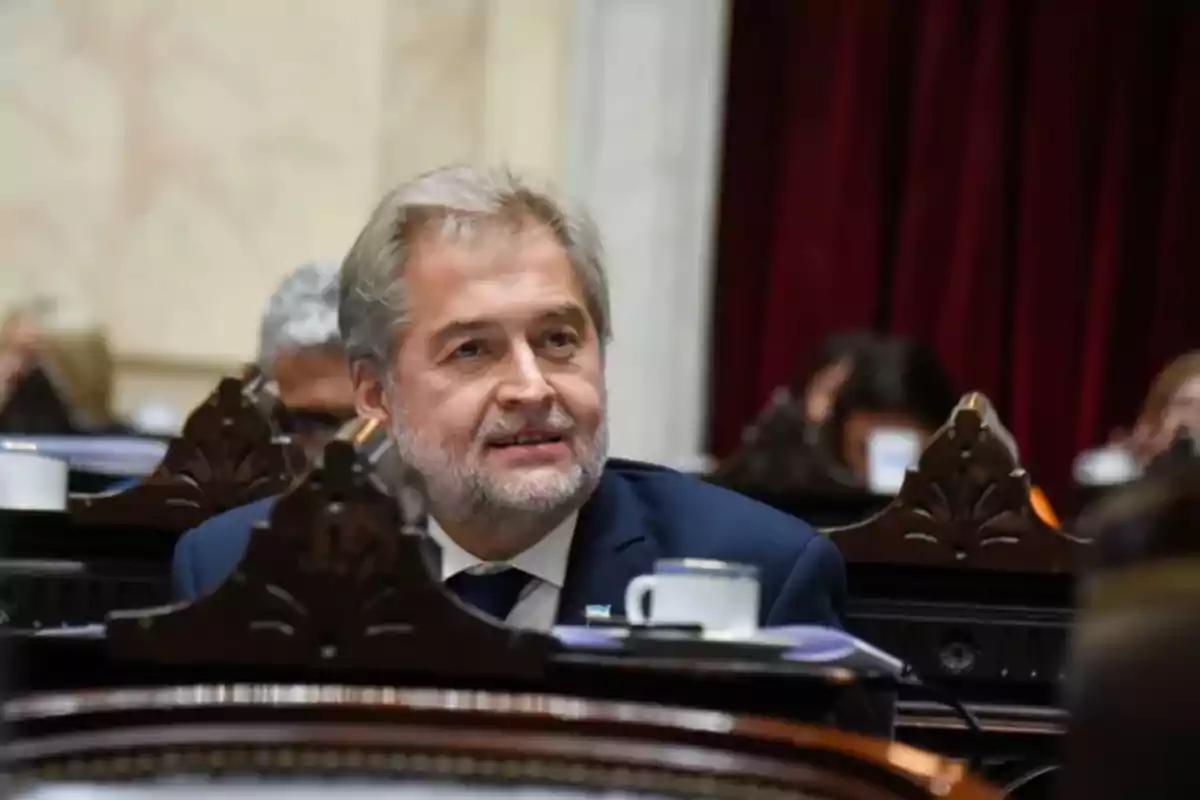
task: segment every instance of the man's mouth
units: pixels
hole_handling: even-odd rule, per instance
[[[551,432],[523,432],[514,435],[494,438],[488,441],[488,446],[492,448],[499,448],[530,447],[540,445],[561,443],[565,438],[563,434]]]

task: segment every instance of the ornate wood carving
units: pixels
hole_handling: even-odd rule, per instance
[[[238,569],[215,592],[188,605],[138,612],[116,612],[109,617],[109,640],[116,657],[161,662],[345,667],[416,671],[431,675],[479,675],[528,678],[538,676],[558,642],[547,635],[507,628],[456,599],[434,577],[439,555],[424,533],[424,503],[415,478],[409,474],[392,497],[378,490],[366,462],[350,442],[336,440],[327,445],[322,462],[276,504],[267,521],[256,526]]]
[[[1030,506],[1030,478],[1020,466],[1012,437],[997,419],[988,400],[979,393],[968,394],[922,454],[917,469],[909,472],[896,499],[884,511],[858,524],[826,530],[849,561],[1029,572],[1073,572],[1087,548],[1086,542],[1045,525]]]
[[[122,491],[102,494],[73,496],[69,502],[73,522],[85,525],[119,525],[183,531],[224,510],[280,493],[304,464],[303,453],[278,432],[284,410],[262,388],[261,379],[251,373],[246,381],[224,378],[213,393],[189,415],[181,436],[172,442],[157,469],[139,483]]]

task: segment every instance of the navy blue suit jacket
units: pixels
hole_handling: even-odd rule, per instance
[[[583,624],[587,605],[607,605],[614,616],[623,616],[625,588],[635,576],[653,571],[655,560],[665,558],[702,558],[757,565],[761,573],[761,625],[804,624],[840,625],[846,589],[844,563],[833,542],[820,536],[804,522],[744,496],[662,467],[610,458],[596,491],[581,509],[569,557],[567,575],[560,599],[558,623]],[[268,516],[274,497],[222,513],[185,534],[175,546],[173,577],[176,599],[185,600],[214,590],[235,568],[247,546],[252,524]]]

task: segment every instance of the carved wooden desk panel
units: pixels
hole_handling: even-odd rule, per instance
[[[922,453],[916,469],[909,472],[895,500],[879,514],[857,524],[825,530],[849,562],[917,565],[966,570],[996,570],[1031,573],[1072,573],[1090,551],[1086,542],[1045,524],[1030,506],[1030,478],[1017,461],[1013,447],[996,423],[984,423],[990,411],[983,396],[970,395]]]
[[[191,413],[180,437],[171,443],[159,468],[136,485],[116,493],[72,496],[70,507],[74,520],[81,525],[122,525],[183,532],[219,512],[282,492],[305,463],[301,453],[283,437],[268,410],[269,400],[248,393],[244,382],[228,377],[221,381],[214,393]]]

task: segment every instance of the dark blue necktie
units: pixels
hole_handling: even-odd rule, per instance
[[[531,578],[529,574],[514,568],[508,568],[504,570],[482,574],[473,574],[463,571],[449,578],[445,585],[468,603],[502,621],[506,619],[518,600],[523,589]]]

